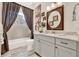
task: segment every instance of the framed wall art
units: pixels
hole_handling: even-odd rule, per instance
[[[35,31],[37,31],[37,33],[40,29],[41,17],[41,4],[39,4],[35,9]]]
[[[64,30],[64,5],[59,7],[58,7],[52,10],[47,12],[47,30]]]

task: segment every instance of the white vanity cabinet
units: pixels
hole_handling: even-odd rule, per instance
[[[35,51],[40,54],[41,54],[40,45],[41,43],[39,41],[35,40],[34,45],[35,43],[34,47],[35,45]]]
[[[55,56],[58,57],[76,57],[76,41],[74,41],[66,39],[60,38],[56,38],[56,42],[55,51]]]
[[[70,49],[60,46],[56,45],[55,50],[55,56],[58,57],[76,57],[76,51]]]
[[[40,56],[41,54],[41,47],[40,49],[41,44],[40,39],[37,38],[37,34],[35,37],[36,37],[34,40],[34,48],[35,52],[37,52]]]
[[[40,56],[45,57],[54,57],[54,45],[55,47],[54,43],[54,39],[50,37],[43,35],[34,35],[35,38],[34,39],[35,43],[34,41],[35,51],[35,52],[39,54]]]
[[[40,56],[45,57],[79,57],[79,41],[75,41],[71,39],[63,38],[61,36],[61,39],[58,35],[58,37],[54,36],[56,37],[52,36],[44,35],[40,34],[39,36],[39,34],[35,34],[34,40],[35,38],[35,44],[34,42],[35,46],[35,52],[37,52]]]
[[[41,56],[44,57],[54,57],[54,44],[51,44],[47,42],[41,40]]]

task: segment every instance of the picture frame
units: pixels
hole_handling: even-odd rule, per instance
[[[61,6],[51,10],[47,12],[47,30],[64,30],[64,5]],[[60,19],[59,19],[59,16],[57,15],[53,15],[52,18],[51,18],[52,20],[51,21],[53,21],[53,25],[52,26],[50,25],[49,17],[50,17],[51,13],[53,13],[56,14],[54,12],[57,11],[60,14]],[[59,24],[55,28],[54,25],[56,25],[55,21],[56,22],[59,21]],[[60,20],[60,21],[59,20]]]
[[[39,4],[35,9],[35,31],[38,32],[39,32],[40,25],[41,17],[41,4]]]

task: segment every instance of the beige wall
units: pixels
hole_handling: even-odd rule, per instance
[[[0,24],[2,20],[2,3],[0,3]],[[0,57],[1,55],[1,38],[0,39]],[[3,31],[1,29],[3,27],[0,27],[0,31],[1,32]],[[0,38],[1,36],[1,34],[2,33],[0,33]]]
[[[73,17],[72,19],[73,14],[72,16],[73,12],[73,8],[76,3],[77,2],[65,2],[63,3],[64,7],[64,31],[67,32],[79,32],[79,5],[76,10],[77,16],[77,21],[72,22],[74,21],[72,21]],[[44,12],[44,11],[47,12],[46,8],[48,7],[46,6],[51,6],[51,3],[38,3],[43,5],[42,6],[41,11]],[[57,31],[59,31],[58,29]],[[34,18],[34,20],[35,20],[35,19]]]
[[[0,1],[0,24],[2,20],[2,3]]]
[[[79,7],[78,5],[76,9],[77,21],[72,22],[74,21],[72,21],[73,17],[72,18],[73,14],[73,8],[75,4],[78,4],[76,3],[64,3],[64,8],[65,6],[64,11],[64,28],[65,30],[63,31],[70,31],[75,32],[79,32]]]

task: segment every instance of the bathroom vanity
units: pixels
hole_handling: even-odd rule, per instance
[[[34,44],[35,47],[34,48],[36,53],[43,57],[78,57],[79,55],[79,41],[78,36],[72,35],[64,35],[50,34],[39,33],[37,34],[38,33],[34,34],[34,41],[35,39]]]

